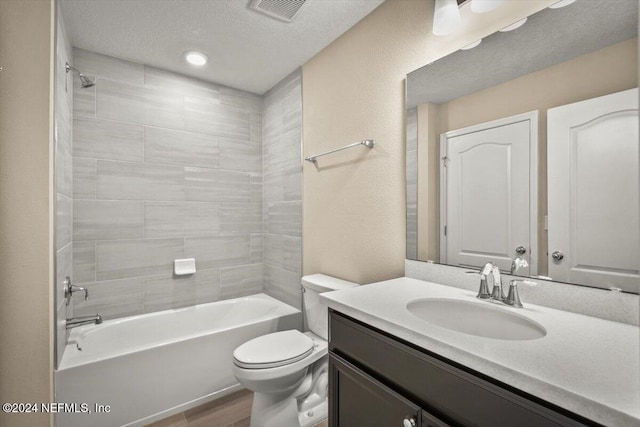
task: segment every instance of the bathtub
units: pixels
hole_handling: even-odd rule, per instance
[[[70,404],[56,414],[56,427],[88,427],[142,426],[241,389],[232,373],[232,352],[239,345],[252,338],[275,331],[300,328],[303,324],[301,311],[264,294],[257,295],[106,321],[100,325],[83,326],[72,330],[59,369],[55,372],[56,402]]]

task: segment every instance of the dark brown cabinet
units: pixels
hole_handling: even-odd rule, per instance
[[[544,401],[487,378],[427,351],[330,309],[330,344],[329,427],[414,427],[474,426],[483,427],[517,426],[522,427],[571,427],[599,425]]]

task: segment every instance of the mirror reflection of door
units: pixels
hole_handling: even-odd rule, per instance
[[[517,273],[527,275],[536,274],[537,259],[536,236],[537,220],[536,193],[537,112],[531,112],[441,134],[441,151],[443,158],[441,169],[441,240],[441,261],[448,264],[469,267],[479,267],[490,260],[502,270],[509,272],[514,257],[521,255],[528,263],[530,267],[521,268]]]
[[[638,89],[632,89],[555,108],[548,110],[548,199],[549,221],[549,273],[556,280],[595,285],[607,285],[633,291],[639,282],[640,250],[638,239],[640,232],[639,196]]]

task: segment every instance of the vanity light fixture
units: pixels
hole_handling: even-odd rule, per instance
[[[471,10],[472,12],[480,14],[492,11],[493,10],[502,4],[504,0],[471,0]]]
[[[526,23],[527,19],[526,17],[514,23],[499,30],[501,32],[507,32],[512,31],[518,28],[519,28]]]
[[[202,66],[206,64],[208,62],[209,58],[204,54],[200,52],[194,51],[188,51],[184,53],[184,56],[187,62],[193,65],[198,66]]]
[[[564,7],[569,5],[575,2],[575,0],[561,0],[549,6],[550,9],[556,9]]]
[[[461,50],[469,50],[474,48],[478,46],[482,41],[482,39],[480,39],[467,45],[461,48]]]
[[[443,36],[448,35],[459,29],[461,25],[461,15],[456,0],[436,0],[435,3],[432,32],[435,36]]]

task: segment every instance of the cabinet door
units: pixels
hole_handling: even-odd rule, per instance
[[[330,354],[329,364],[330,368],[330,427],[404,427],[421,426],[421,412],[419,407],[401,396],[344,360],[334,354]]]

